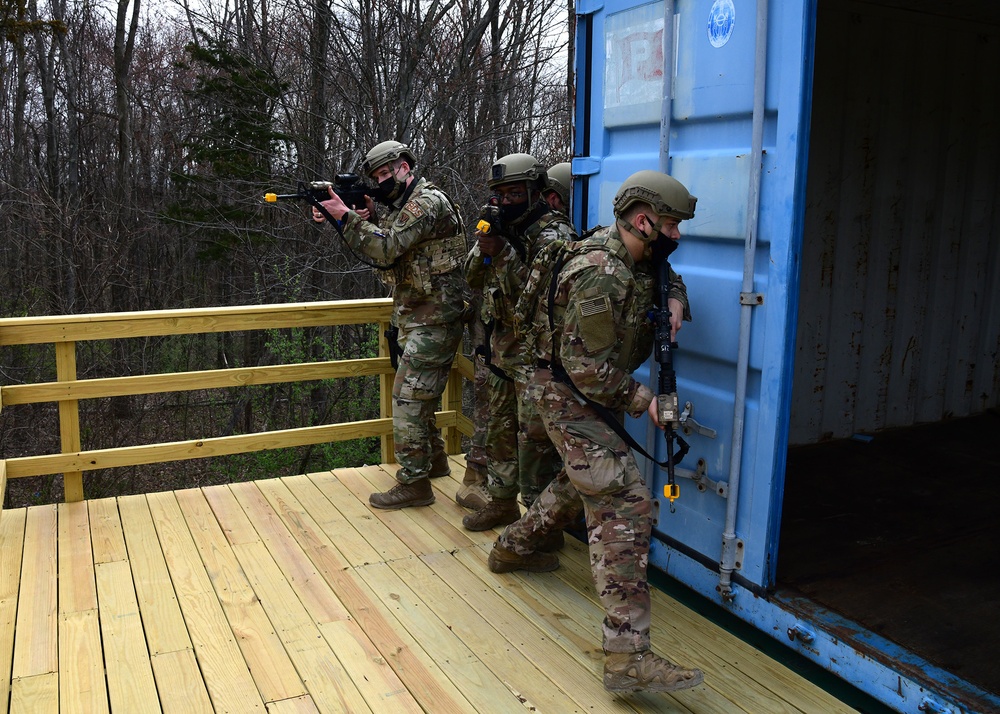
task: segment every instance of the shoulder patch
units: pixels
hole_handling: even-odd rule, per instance
[[[403,210],[411,214],[413,218],[419,218],[424,215],[424,211],[420,206],[415,200],[407,202],[402,210]]]
[[[608,296],[604,294],[599,296],[582,300],[577,303],[576,307],[580,332],[587,354],[594,354],[607,348],[615,343],[617,338],[610,300]]]

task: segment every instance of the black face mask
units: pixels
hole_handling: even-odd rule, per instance
[[[660,232],[651,246],[652,253],[651,260],[658,265],[659,261],[667,259],[679,245],[678,241],[673,240]]]
[[[379,182],[377,187],[370,194],[374,200],[385,205],[391,204],[394,200],[400,196],[405,185],[404,181],[399,181],[395,176],[391,176]]]
[[[527,212],[531,205],[527,200],[526,202],[515,204],[501,204],[500,209],[500,218],[503,225],[512,226],[516,224]]]

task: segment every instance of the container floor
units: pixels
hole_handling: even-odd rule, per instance
[[[1000,661],[996,656],[1000,632],[1000,554],[995,533],[1000,506],[1000,411],[994,410],[984,415],[879,432],[872,438],[840,440],[789,449],[778,564],[778,584],[856,622],[988,692],[1000,695]]]

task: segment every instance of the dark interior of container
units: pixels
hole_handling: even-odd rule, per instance
[[[945,2],[819,2],[813,107],[794,394],[777,566],[778,593],[805,597],[988,692],[1000,695],[1000,557],[995,530],[1000,514],[1000,311],[1000,169],[1000,80],[1000,4],[976,0]]]
[[[886,430],[862,439],[843,439],[792,448],[789,453],[778,561],[778,585],[836,612],[986,691],[1000,694],[1000,660],[997,656],[1000,626],[1000,558],[995,533],[1000,495],[1000,410],[934,424]]]

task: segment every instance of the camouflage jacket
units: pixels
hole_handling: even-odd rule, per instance
[[[535,360],[533,351],[526,348],[525,342],[515,334],[513,312],[527,277],[530,264],[539,251],[553,241],[569,241],[577,239],[576,232],[564,214],[557,211],[549,211],[517,234],[516,239],[524,243],[525,259],[521,257],[509,239],[500,253],[487,263],[477,244],[473,246],[466,260],[466,274],[470,285],[482,284],[483,296],[481,311],[483,323],[494,322],[490,346],[494,363],[514,378],[522,381],[527,379],[526,368],[532,368]]]
[[[651,390],[631,377],[631,373],[649,358],[653,348],[653,327],[649,315],[655,296],[655,280],[649,263],[636,264],[622,242],[616,228],[599,229],[584,239],[566,246],[567,258],[557,275],[551,322],[549,318],[548,284],[536,298],[532,330],[536,337],[536,357],[562,366],[580,392],[592,400],[619,413],[623,411],[640,417],[654,397]],[[671,270],[669,297],[679,299],[684,306],[684,318],[690,320],[686,288],[681,277]]]
[[[462,319],[466,286],[462,268],[466,245],[463,223],[459,211],[445,193],[423,178],[419,178],[411,192],[407,193],[391,206],[390,212],[381,222],[383,227],[362,219],[353,210],[346,213],[343,229],[346,242],[378,265],[393,266],[377,272],[382,281],[393,288],[394,308],[393,323],[401,328],[452,323]]]

